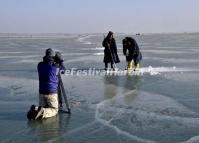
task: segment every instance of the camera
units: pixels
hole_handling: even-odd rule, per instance
[[[60,68],[60,73],[63,74],[65,73],[65,68],[63,63],[64,61],[62,54],[60,52],[56,52],[54,58],[55,65]]]

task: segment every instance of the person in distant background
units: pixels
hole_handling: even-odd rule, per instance
[[[57,115],[58,111],[58,85],[59,81],[58,80],[58,76],[60,69],[61,65],[56,63],[56,61],[60,61],[61,62],[63,67],[63,60],[58,58],[60,58],[60,56],[58,52],[56,57],[54,54],[53,50],[49,48],[49,49],[46,50],[46,53],[44,57],[43,56],[43,61],[39,63],[37,67],[38,71],[39,81],[39,107],[32,105],[28,113],[27,112],[27,117],[29,120],[34,119],[32,120],[47,118]]]
[[[134,62],[135,69],[133,70],[139,70],[140,66],[140,62],[142,59],[142,55],[140,51],[139,47],[135,39],[134,39],[130,37],[125,37],[122,42],[123,44],[123,53],[126,57],[127,65],[127,70],[132,70],[133,66],[132,59]]]
[[[115,39],[113,37],[113,32],[109,31],[108,35],[105,37],[103,41],[102,46],[105,47],[104,52],[104,60],[103,60],[105,64],[105,70],[109,69],[108,68],[108,63],[111,63],[111,68],[113,69],[117,67],[113,67],[113,64],[118,63],[120,62],[117,52],[117,48]]]

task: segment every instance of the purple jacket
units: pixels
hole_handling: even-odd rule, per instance
[[[54,64],[53,57],[44,57],[42,62],[39,63],[37,67],[39,79],[39,92],[40,94],[44,94],[57,93],[58,85],[58,79],[57,75],[59,74],[59,68]]]

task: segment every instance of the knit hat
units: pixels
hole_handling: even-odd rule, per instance
[[[111,31],[109,31],[108,35],[112,35],[115,34]]]
[[[50,57],[54,56],[54,53],[52,49],[51,48],[47,48],[49,49],[46,49],[46,54],[45,52],[46,55],[44,56],[50,56]]]

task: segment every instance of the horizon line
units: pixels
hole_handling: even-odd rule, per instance
[[[108,32],[108,31],[106,32],[0,32],[0,34],[25,34],[38,35],[42,34],[40,35],[44,34],[43,35],[47,34],[51,35],[49,34],[55,35],[55,34],[59,35],[72,34],[70,35],[75,34],[79,35],[78,34],[82,35],[87,34],[107,34]],[[132,35],[130,34],[134,35],[138,34],[142,35],[149,34],[199,34],[199,31],[194,31],[196,32],[191,31],[189,32],[145,32],[147,33],[143,32],[128,33],[126,32],[114,32],[114,34],[125,34]]]

